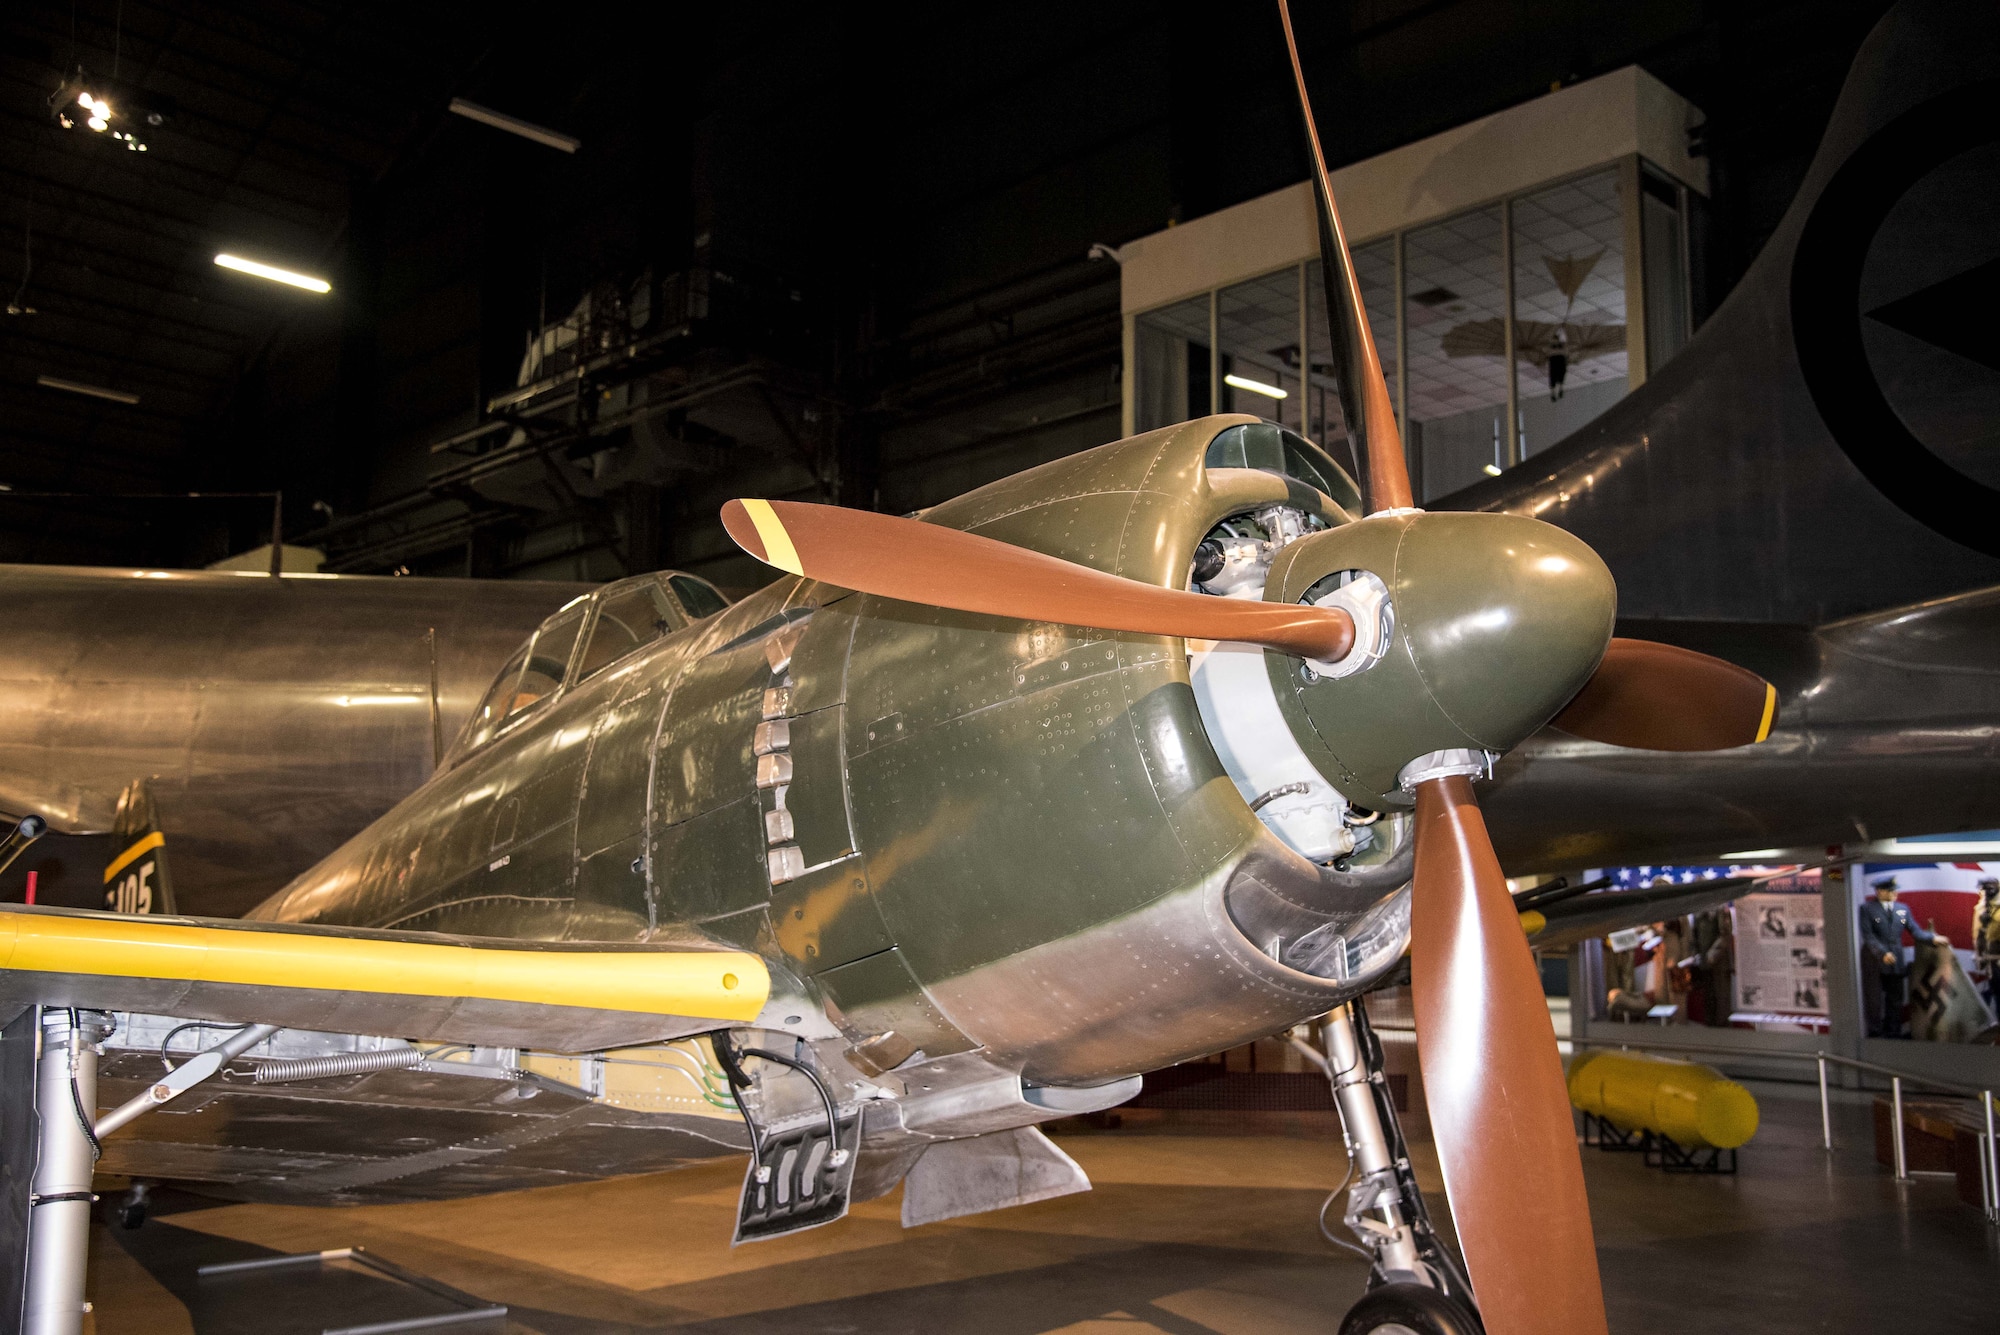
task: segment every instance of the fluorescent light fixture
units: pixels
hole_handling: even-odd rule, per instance
[[[1501,475],[1503,470],[1497,464],[1489,463],[1483,466],[1483,472],[1490,476],[1497,477]]]
[[[1226,385],[1279,400],[1288,398],[1288,392],[1277,386],[1228,373],[1223,379]]]
[[[137,405],[141,398],[135,394],[106,387],[83,383],[41,374],[37,379],[38,385],[46,388],[128,405]]]
[[[213,262],[218,266],[321,294],[329,293],[332,287],[326,280],[286,270],[226,253],[218,253]]]
[[[461,98],[453,98],[448,109],[458,115],[567,153],[575,153],[582,143],[579,139],[491,109]]]

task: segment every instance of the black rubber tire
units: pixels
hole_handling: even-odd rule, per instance
[[[1339,1328],[1339,1335],[1446,1335],[1482,1335],[1482,1327],[1476,1317],[1461,1304],[1437,1290],[1414,1283],[1390,1283],[1369,1291],[1346,1315]]]
[[[118,1208],[118,1216],[121,1227],[126,1230],[136,1230],[142,1227],[148,1216],[148,1208],[145,1202],[123,1204]]]

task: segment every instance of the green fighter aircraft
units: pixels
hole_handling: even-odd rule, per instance
[[[613,583],[559,610],[511,658],[430,781],[242,921],[8,908],[0,912],[0,1060],[11,1294],[36,1332],[80,1329],[92,1168],[247,1198],[327,1202],[441,1197],[638,1171],[749,1151],[736,1235],[743,1242],[824,1224],[904,1183],[903,1220],[922,1223],[1087,1189],[1088,1179],[1036,1124],[1122,1103],[1147,1071],[1318,1019],[1356,1171],[1347,1220],[1374,1257],[1370,1290],[1342,1330],[1604,1331],[1595,1253],[1562,1073],[1537,974],[1473,795],[1494,760],[1547,722],[1594,740],[1657,749],[1729,748],[1763,738],[1775,696],[1753,673],[1684,650],[1612,638],[1616,590],[1597,555],[1566,532],[1521,516],[1419,512],[1314,137],[1330,303],[1344,339],[1343,409],[1365,451],[1369,495],[1311,442],[1249,416],[1208,417],[1108,445],[991,484],[912,519],[753,499],[725,507],[730,534],[788,577],[690,626],[670,615],[664,575]],[[1466,1266],[1440,1246],[1409,1170],[1359,997],[1400,975],[1408,956],[1430,1113]]]

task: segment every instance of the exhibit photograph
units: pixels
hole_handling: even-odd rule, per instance
[[[1620,1335],[1993,1330],[2000,1322],[2000,344],[2000,8],[1957,1],[1104,0],[995,7],[356,5],[317,0],[21,0],[0,12],[0,957],[0,1335],[353,1335],[454,1328],[510,1335]]]

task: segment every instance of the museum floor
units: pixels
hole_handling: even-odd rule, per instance
[[[1342,1173],[1338,1142],[1297,1116],[1239,1134],[1191,1134],[1188,1121],[1069,1135],[1061,1139],[1097,1183],[1092,1193],[907,1232],[897,1225],[898,1195],[859,1207],[848,1220],[795,1238],[733,1250],[727,1244],[740,1163],[449,1203],[319,1210],[168,1199],[140,1231],[98,1230],[91,1279],[96,1334],[306,1332],[447,1310],[442,1301],[340,1266],[312,1273],[197,1280],[197,1264],[356,1245],[512,1309],[506,1331],[577,1335],[672,1328],[689,1332],[967,1332],[979,1335],[1326,1335],[1362,1287],[1363,1266],[1319,1241],[1313,1215]],[[1857,1100],[1835,1108],[1844,1148],[1829,1159],[1818,1148],[1818,1107],[1809,1086],[1756,1085],[1765,1123],[1734,1177],[1667,1177],[1630,1156],[1584,1151],[1613,1330],[1621,1335],[1995,1329],[2000,1243],[1942,1177],[1898,1187],[1869,1157],[1867,1108]],[[1435,1158],[1421,1142],[1412,1148],[1434,1187]]]

